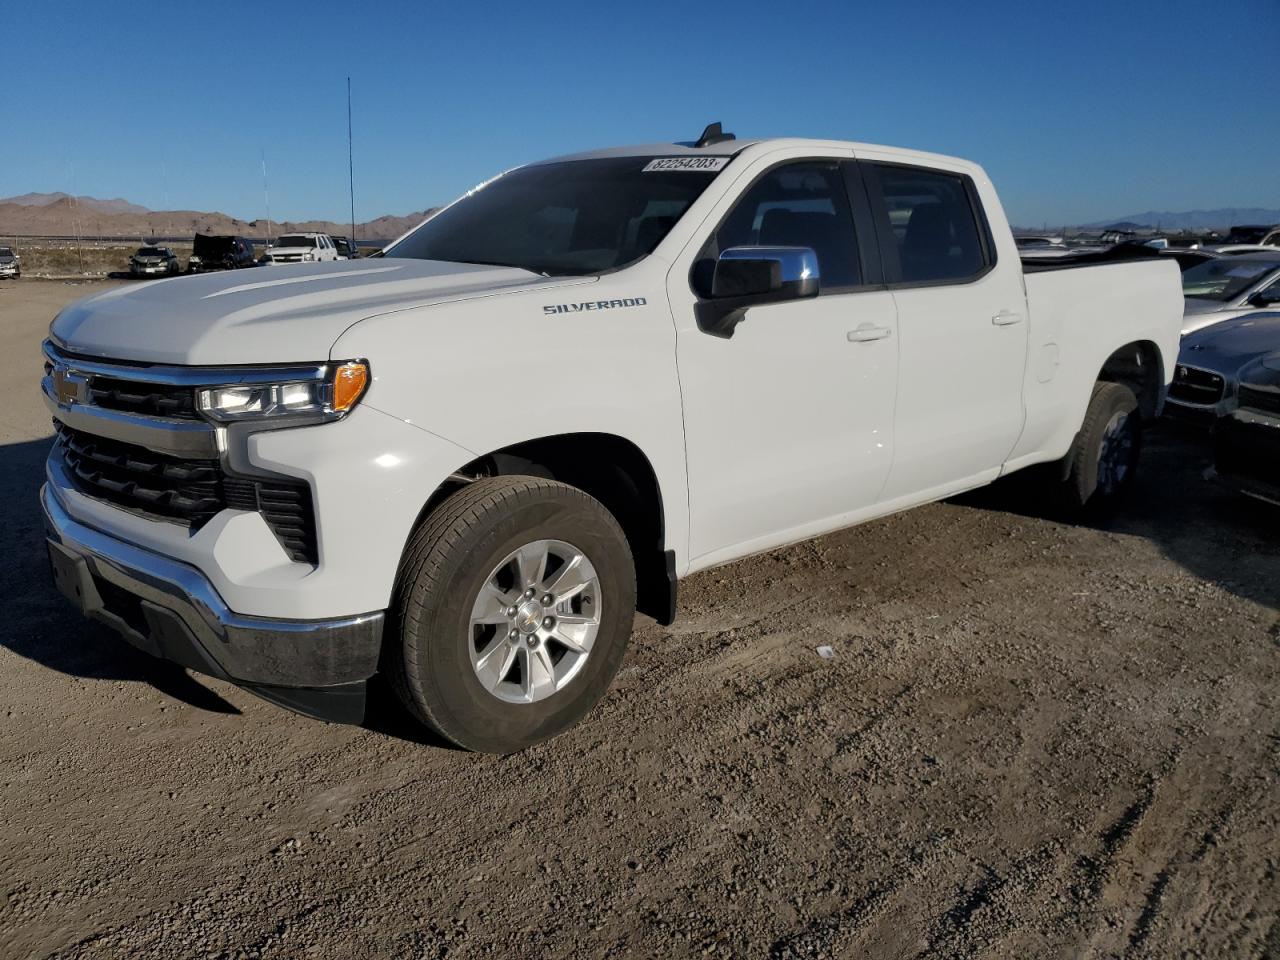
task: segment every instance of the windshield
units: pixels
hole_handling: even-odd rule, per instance
[[[0,256],[12,256],[12,252],[11,248],[7,247],[0,246]]]
[[[1226,302],[1236,298],[1269,273],[1280,267],[1280,262],[1266,261],[1244,261],[1233,258],[1209,260],[1184,272],[1182,276],[1183,293],[1185,297],[1208,299]]]
[[[151,247],[143,247],[138,250],[136,256],[141,257],[163,257],[167,255],[167,251],[161,248]]]
[[[287,235],[280,238],[275,245],[278,247],[299,247],[314,248],[316,245],[316,239],[311,237],[292,235]]]
[[[659,158],[643,156],[556,162],[516,169],[469,193],[386,250],[385,256],[518,267],[538,273],[571,275],[595,273],[624,266],[650,253],[728,162],[726,157],[678,158],[703,165],[693,169],[649,169]]]

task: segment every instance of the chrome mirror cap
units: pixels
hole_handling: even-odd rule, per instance
[[[766,261],[778,264],[781,284],[798,284],[806,288],[811,285],[815,293],[820,280],[820,269],[817,256],[813,248],[796,246],[741,246],[726,249],[719,256],[719,261]],[[807,291],[800,296],[810,295]]]

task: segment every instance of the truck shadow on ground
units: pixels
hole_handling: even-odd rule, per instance
[[[74,613],[54,590],[48,573],[38,496],[50,439],[7,444],[0,451],[6,469],[0,482],[0,571],[11,597],[8,620],[0,630],[0,645],[46,667],[75,677],[142,682],[195,708],[218,713],[237,714],[239,709],[180,667],[139,652],[109,630]],[[1158,425],[1148,437],[1137,482],[1125,510],[1103,528],[1112,533],[1141,537],[1155,543],[1165,555],[1196,576],[1234,594],[1275,609],[1280,606],[1280,509],[1237,496],[1202,478],[1210,460],[1207,442],[1194,434]],[[1043,490],[1032,477],[1015,475],[990,487],[956,498],[954,502],[974,508],[1014,513],[1038,520],[1058,520],[1044,510]],[[395,703],[395,694],[374,678],[365,727],[389,736],[433,746],[449,746],[413,723]]]
[[[194,708],[216,713],[239,714],[239,709],[176,665],[152,657],[135,649],[106,627],[83,618],[73,611],[55,590],[48,571],[38,493],[44,474],[43,465],[52,440],[42,440],[8,444],[0,452],[6,469],[0,487],[0,572],[10,597],[7,621],[0,628],[0,646],[60,673],[82,678],[141,682]]]
[[[1114,517],[1091,525],[1112,534],[1143,537],[1157,545],[1163,554],[1192,574],[1238,596],[1275,609],[1280,607],[1280,508],[1237,494],[1205,478],[1205,471],[1212,465],[1212,452],[1207,432],[1168,422],[1158,422],[1146,432],[1138,474],[1128,498]],[[954,499],[954,503],[1052,521],[1063,521],[1063,517],[1045,506],[1043,485],[1033,471],[1026,471]]]

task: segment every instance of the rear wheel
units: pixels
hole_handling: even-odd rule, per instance
[[[1099,382],[1094,387],[1082,426],[1075,439],[1069,458],[1070,465],[1063,491],[1066,504],[1072,511],[1088,516],[1105,517],[1115,510],[1133,483],[1141,448],[1142,428],[1137,399],[1128,387],[1114,382]]]
[[[623,658],[635,611],[635,572],[625,536],[610,512],[584,492],[564,484],[533,477],[501,477],[475,481],[443,502],[415,532],[406,550],[392,608],[393,626],[386,666],[402,702],[413,715],[459,746],[479,751],[507,754],[556,735],[576,723],[605,693]]]

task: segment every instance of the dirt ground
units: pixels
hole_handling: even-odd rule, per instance
[[[0,629],[0,957],[69,957],[1246,957],[1280,956],[1280,715],[1280,520],[1203,482],[1204,449],[1166,428],[1151,435],[1139,488],[1127,515],[1105,531],[1036,518],[1009,484],[696,576],[683,583],[679,620],[667,630],[641,619],[614,690],[578,729],[509,759],[470,755],[419,740],[389,705],[376,709],[367,729],[327,725],[285,713],[231,686],[152,660],[73,614],[48,586],[36,497],[51,428],[38,396],[39,341],[57,306],[102,285],[0,283],[0,441],[3,445],[0,569],[8,615]]]

